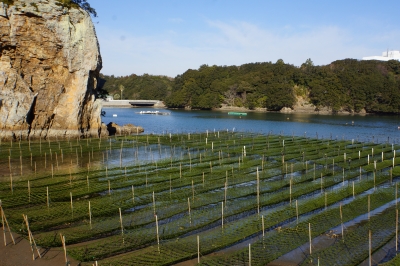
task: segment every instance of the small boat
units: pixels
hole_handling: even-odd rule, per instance
[[[113,117],[117,117],[117,114],[113,114]]]
[[[160,115],[170,115],[170,113],[168,112],[152,111],[141,111],[137,113],[141,114],[145,114]]]
[[[228,115],[245,116],[247,115],[247,113],[237,112],[236,112],[228,112]]]

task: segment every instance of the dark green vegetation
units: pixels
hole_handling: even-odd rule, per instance
[[[56,0],[60,3],[65,7],[70,8],[81,8],[86,11],[91,15],[95,17],[97,17],[97,13],[94,8],[93,9],[87,1],[88,0]]]
[[[166,102],[169,107],[179,107],[190,106],[194,108],[206,109],[218,107],[222,103],[237,106],[244,106],[251,109],[258,107],[265,107],[269,110],[279,110],[283,107],[292,107],[296,101],[296,96],[307,98],[318,108],[323,107],[328,107],[333,111],[345,110],[358,112],[363,109],[372,113],[400,113],[400,62],[394,60],[389,62],[369,61],[360,61],[352,59],[335,61],[325,66],[314,66],[311,60],[307,60],[300,68],[285,63],[281,60],[275,63],[258,63],[246,64],[239,67],[233,66],[211,66],[203,65],[197,70],[189,70],[183,74],[176,77],[173,92]]]
[[[56,0],[57,2],[55,3],[64,7],[71,8],[80,8],[86,11],[91,15],[95,17],[97,17],[97,13],[95,9],[91,7],[87,0]],[[2,2],[8,5],[12,5],[14,4],[14,0],[0,0],[0,2]],[[37,5],[35,3],[31,3],[29,4],[35,7],[36,7],[37,11],[38,11]]]
[[[133,75],[122,77],[114,77],[113,75],[109,76],[100,74],[99,88],[100,87],[105,90],[117,100],[121,98],[121,88],[122,90],[122,98],[136,100],[134,99],[147,100],[165,100],[168,95],[170,95],[172,89],[173,83],[173,79],[165,76],[154,76],[145,74],[141,76]]]
[[[316,263],[319,256],[322,265],[355,265],[368,258],[368,230],[373,231],[373,252],[395,237],[395,206],[393,202],[397,195],[395,182],[400,175],[400,158],[393,158],[400,146],[386,143],[380,144],[247,133],[213,132],[209,133],[136,136],[125,136],[103,139],[0,143],[0,166],[4,176],[0,178],[0,193],[3,207],[12,230],[27,235],[21,214],[27,214],[36,243],[44,247],[61,246],[59,234],[65,235],[68,255],[82,261],[82,265],[92,265],[96,259],[100,265],[168,265],[197,257],[197,235],[200,241],[201,263],[205,265],[248,265],[248,247],[238,245],[244,240],[251,239],[252,265],[264,265],[308,242],[308,225],[311,225],[313,239],[339,226],[388,203],[393,203],[367,220],[357,221],[355,227],[346,228],[344,242],[341,234],[336,242],[315,252],[304,251],[304,263]],[[218,250],[237,244],[236,250],[219,254]],[[160,244],[157,240],[156,214]],[[264,218],[265,236],[261,233]],[[342,202],[342,218],[339,210]]]
[[[265,108],[271,111],[277,111],[284,107],[294,107],[298,96],[315,105],[317,110],[326,106],[335,113],[340,110],[353,112],[359,112],[363,110],[369,113],[400,113],[400,62],[394,60],[386,62],[374,61],[360,61],[353,59],[337,60],[326,66],[314,66],[309,58],[301,67],[296,67],[279,60],[275,63],[252,63],[239,66],[213,66],[203,65],[197,70],[189,70],[171,80],[166,77],[151,76],[147,75],[141,76],[114,77],[102,76],[106,82],[104,88],[109,91],[111,95],[120,94],[119,85],[126,87],[122,98],[140,99],[154,99],[165,100],[166,105],[171,108],[180,108],[207,109],[218,108],[223,104],[254,109],[258,107]]]

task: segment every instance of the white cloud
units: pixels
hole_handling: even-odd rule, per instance
[[[287,63],[301,65],[307,58],[311,58],[315,64],[327,64],[335,60],[347,58],[359,58],[370,55],[379,54],[387,47],[376,47],[376,43],[384,41],[388,43],[400,43],[400,32],[396,31],[381,34],[377,38],[369,36],[356,37],[356,33],[334,26],[319,26],[313,27],[286,25],[280,29],[268,29],[246,22],[225,22],[209,20],[205,22],[207,27],[200,31],[193,31],[188,33],[172,31],[168,31],[158,35],[137,36],[128,32],[120,32],[102,28],[98,35],[103,59],[103,74],[127,75],[133,73],[140,75],[144,73],[174,76],[181,74],[189,68],[197,68],[203,64],[214,65],[238,65],[253,62],[275,61],[281,58]]]

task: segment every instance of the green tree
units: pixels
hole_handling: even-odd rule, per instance
[[[94,17],[97,17],[97,13],[95,9],[91,7],[87,0],[58,0],[58,2],[62,3],[62,5],[69,8],[74,7],[79,7],[86,11],[91,15]]]
[[[122,94],[123,96],[123,90],[124,92],[125,88],[123,85],[119,85],[119,89],[121,92],[121,101],[123,99]]]

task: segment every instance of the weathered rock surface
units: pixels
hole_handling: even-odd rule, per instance
[[[144,130],[142,127],[133,125],[134,124],[126,124],[122,126],[119,126],[118,124],[111,122],[108,124],[107,125],[107,129],[110,136],[117,135],[125,135],[138,134],[144,132]]]
[[[101,101],[95,99],[97,80],[102,63],[99,47],[93,24],[90,17],[85,11],[74,8],[66,9],[55,0],[15,0],[13,5],[8,6],[0,1],[0,139],[6,139],[60,137],[76,137],[99,136],[101,128]]]

